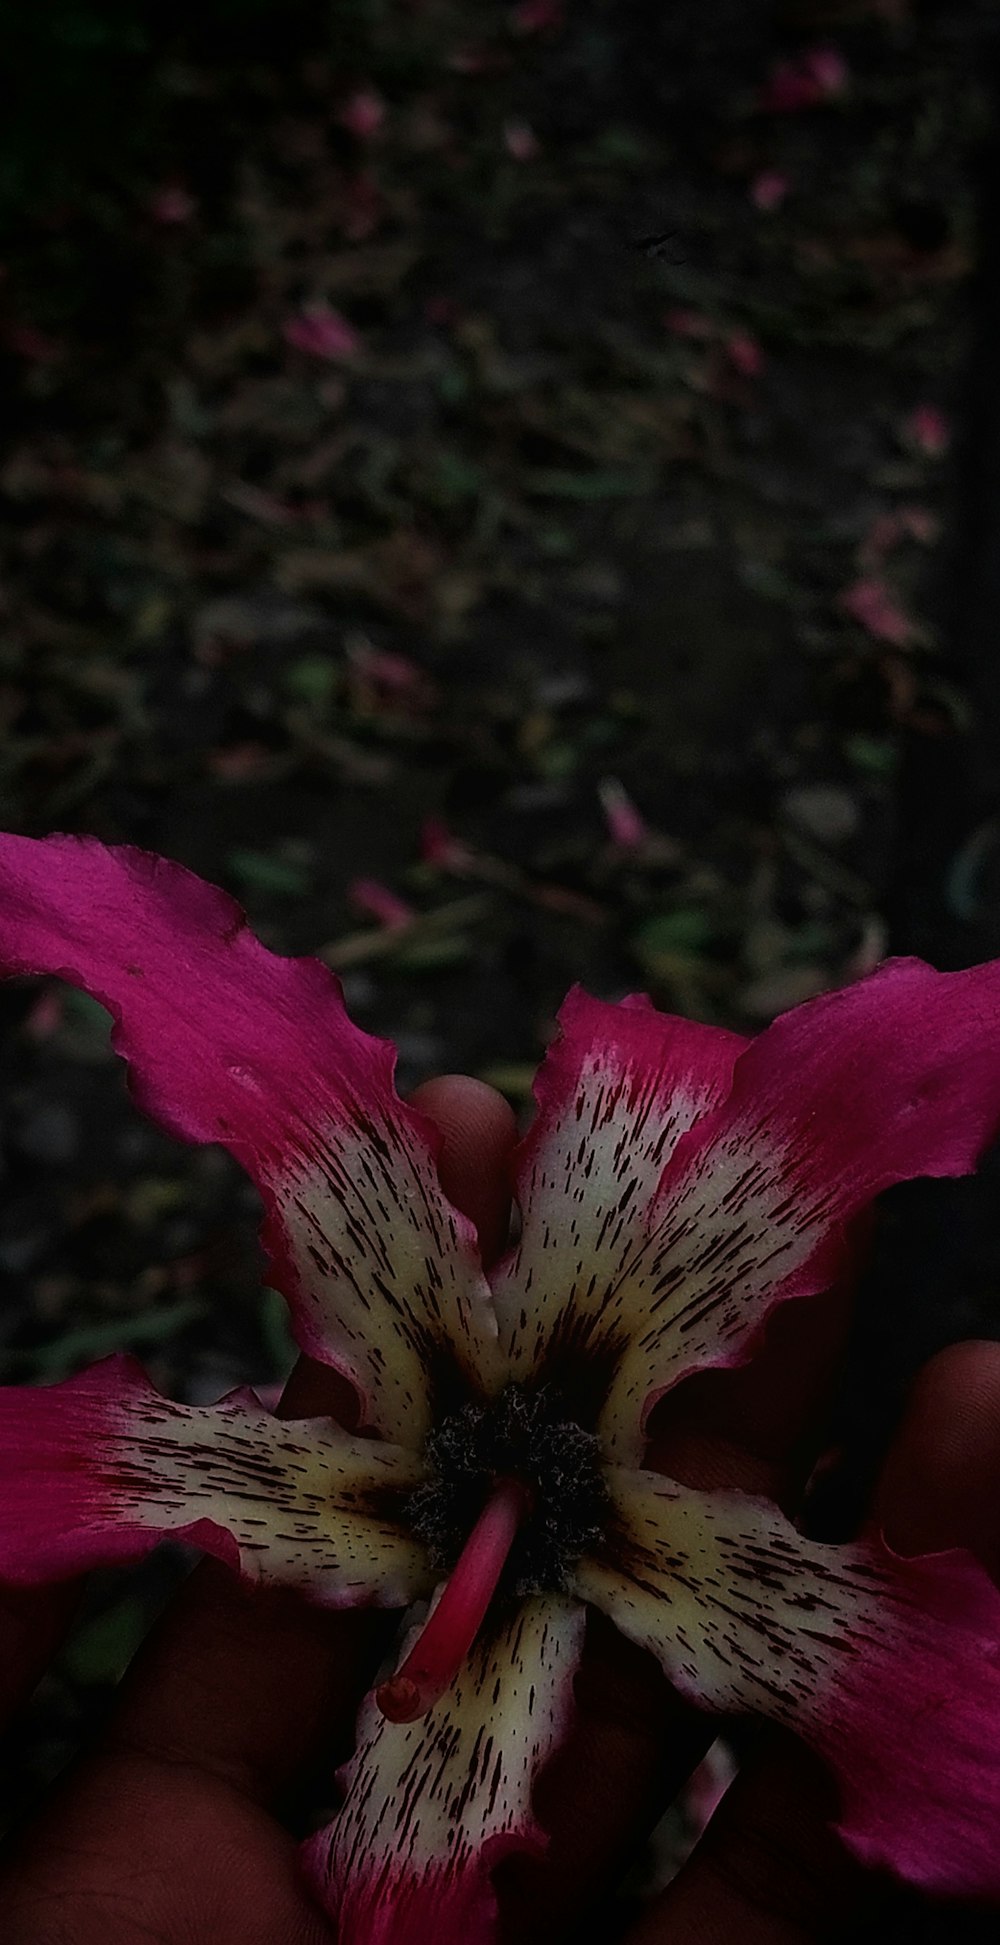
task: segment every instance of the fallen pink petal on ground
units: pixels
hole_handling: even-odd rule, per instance
[[[764,365],[764,355],[759,343],[748,333],[739,332],[732,335],[726,342],[726,353],[730,363],[741,376],[752,379],[760,376]]]
[[[526,121],[511,120],[505,124],[503,133],[504,145],[509,156],[514,160],[520,162],[527,162],[536,158],[540,152],[540,144],[534,131]]]
[[[353,356],[361,349],[362,341],[359,334],[341,313],[327,306],[315,306],[303,310],[287,319],[282,326],[282,334],[289,347],[308,356],[330,361],[338,361]]]
[[[373,88],[361,88],[351,95],[340,110],[338,116],[340,125],[362,142],[369,142],[378,135],[384,125],[386,114],[386,105],[381,95]]]
[[[394,931],[406,929],[411,926],[417,916],[415,909],[401,898],[389,887],[374,878],[354,878],[349,887],[349,896],[353,905],[360,911],[373,919],[385,930]]]
[[[791,180],[784,172],[777,170],[764,170],[755,176],[750,186],[750,199],[754,206],[763,213],[771,213],[782,205],[790,192],[792,185]]]
[[[598,785],[598,794],[612,843],[622,851],[635,851],[643,848],[648,836],[648,826],[618,778],[608,777]]]
[[[838,598],[840,609],[877,639],[904,648],[914,640],[916,631],[914,623],[901,607],[892,589],[876,575],[860,579],[842,592]]]
[[[905,420],[903,426],[903,439],[929,458],[939,458],[947,451],[951,441],[951,428],[949,420],[939,407],[931,403],[923,402],[914,407]]]

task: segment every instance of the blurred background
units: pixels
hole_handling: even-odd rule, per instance
[[[483,1075],[527,1113],[531,1074],[571,982],[612,998],[641,986],[663,1007],[747,1029],[903,949],[951,966],[1000,952],[1000,682],[994,638],[1000,591],[1000,228],[994,0],[476,0],[207,0],[168,7],[123,0],[0,1],[1,42],[16,94],[0,128],[0,826],[21,831],[84,830],[161,850],[232,890],[275,949],[318,952],[341,973],[354,1018],[399,1043],[404,1086],[444,1068]],[[5,1380],[54,1380],[113,1348],[134,1347],[163,1388],[191,1402],[283,1377],[292,1356],[280,1300],[258,1288],[254,1196],[223,1154],[182,1150],[131,1112],[99,1008],[53,983],[4,993],[0,1061],[0,1369]],[[841,1451],[829,1531],[849,1526],[912,1369],[937,1344],[1000,1320],[995,1178],[980,1185],[901,1191],[890,1203],[833,1439]],[[72,1753],[181,1568],[160,1555],[140,1575],[98,1581],[80,1631],[8,1748],[5,1789],[17,1805]]]

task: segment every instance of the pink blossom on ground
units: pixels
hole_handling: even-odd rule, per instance
[[[152,196],[148,204],[148,213],[154,222],[164,227],[177,227],[185,225],[193,219],[198,209],[197,201],[180,183],[166,184]]]
[[[848,84],[849,70],[843,56],[834,47],[817,47],[805,51],[798,56],[778,63],[760,92],[759,105],[764,112],[785,113],[799,112],[842,94]]]
[[[387,695],[400,698],[407,698],[426,688],[426,678],[423,670],[409,658],[395,651],[382,650],[365,639],[354,641],[349,650],[351,663],[356,672]]]
[[[915,635],[914,623],[899,604],[894,592],[884,580],[877,576],[862,577],[840,593],[839,602],[841,609],[876,639],[901,647],[911,644]]]
[[[282,336],[291,348],[306,355],[329,361],[336,361],[353,356],[361,349],[362,341],[356,330],[341,313],[324,304],[315,304],[304,308],[298,313],[286,319],[282,326]]]
[[[811,75],[824,96],[835,96],[845,91],[849,80],[849,68],[844,56],[834,46],[817,46],[804,54],[801,61],[802,70]]]
[[[509,156],[517,162],[527,162],[536,158],[540,152],[540,146],[537,136],[528,123],[517,120],[510,120],[505,123],[503,133],[504,146]]]
[[[421,828],[420,855],[423,862],[441,870],[453,872],[457,875],[465,875],[475,863],[475,855],[471,848],[453,834],[443,818],[431,815],[425,819]]]
[[[726,354],[732,366],[742,376],[750,379],[757,378],[763,370],[764,358],[760,345],[749,333],[739,332],[729,337],[726,343]]]
[[[565,8],[562,0],[521,0],[513,7],[510,18],[514,31],[527,35],[563,25],[565,18]]]
[[[348,887],[350,900],[357,909],[373,919],[386,930],[397,931],[409,928],[417,916],[415,909],[380,881],[373,878],[364,877],[354,879]]]
[[[618,778],[608,777],[598,785],[598,794],[612,843],[620,850],[633,852],[642,848],[648,839],[647,825]]]
[[[361,88],[351,95],[341,108],[337,118],[341,126],[362,142],[369,142],[378,135],[384,125],[386,114],[385,102],[379,93],[372,88]]]
[[[906,442],[915,446],[927,457],[940,458],[948,449],[951,439],[951,427],[948,418],[935,404],[924,402],[914,407],[903,422],[903,436]]]
[[[785,173],[775,169],[768,169],[762,171],[755,176],[750,186],[750,200],[758,210],[764,213],[770,213],[779,208],[786,199],[792,187],[791,180]]]

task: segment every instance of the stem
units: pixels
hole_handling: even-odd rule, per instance
[[[467,1540],[457,1564],[430,1613],[422,1631],[397,1672],[376,1690],[376,1702],[384,1717],[395,1723],[411,1722],[424,1715],[449,1687],[476,1638],[522,1520],[530,1509],[530,1494],[518,1481],[500,1480]]]

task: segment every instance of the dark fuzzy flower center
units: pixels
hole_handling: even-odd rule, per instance
[[[499,1480],[515,1480],[527,1489],[531,1507],[516,1536],[500,1584],[501,1590],[518,1596],[542,1590],[562,1590],[577,1559],[601,1537],[607,1505],[596,1435],[559,1416],[558,1403],[547,1389],[531,1392],[512,1384],[493,1402],[469,1404],[440,1422],[428,1441],[427,1454],[435,1476],[410,1496],[406,1514],[413,1531],[426,1543],[436,1569],[447,1573],[454,1567],[476,1521]]]

